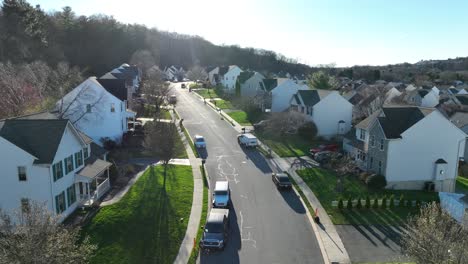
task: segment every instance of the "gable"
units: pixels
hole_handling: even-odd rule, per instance
[[[86,146],[85,142],[83,140],[79,135],[79,133],[76,129],[75,130],[71,124],[69,124],[64,131],[63,135],[60,139],[58,147],[55,153],[54,152],[54,157],[53,162],[55,162],[75,153],[76,152],[80,151],[82,148]]]

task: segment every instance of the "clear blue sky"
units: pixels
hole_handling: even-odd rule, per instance
[[[216,44],[235,44],[245,47],[252,47],[272,50],[311,65],[320,64],[335,63],[339,66],[366,65],[379,65],[406,62],[414,63],[422,59],[442,59],[468,56],[468,0],[344,0],[289,0],[285,1],[265,0],[237,0],[232,1],[214,0],[44,0],[28,0],[32,5],[39,4],[46,11],[59,10],[64,6],[70,6],[79,15],[90,15],[98,13],[114,16],[118,20],[125,23],[138,23],[164,30],[193,35],[199,35]]]

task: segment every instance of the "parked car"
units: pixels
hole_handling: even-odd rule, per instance
[[[269,122],[268,120],[263,120],[258,122],[254,124],[253,123],[254,130],[260,131],[264,129],[265,129]]]
[[[238,135],[238,141],[241,146],[250,147],[255,147],[258,145],[258,141],[256,137],[252,134],[248,133],[246,133]]]
[[[272,181],[274,182],[278,189],[284,188],[285,189],[291,189],[292,187],[291,181],[290,180],[287,174],[283,173],[272,173]]]
[[[195,135],[194,140],[194,144],[196,148],[206,148],[206,143],[204,137],[200,135]]]
[[[177,103],[177,99],[176,95],[170,95],[169,98],[169,104],[175,104]]]
[[[339,150],[339,146],[336,144],[322,144],[315,148],[311,148],[309,151],[310,155],[313,157],[314,157],[316,153],[324,151],[330,151],[335,152]]]
[[[229,229],[229,209],[223,209],[213,208],[210,212],[204,228],[203,234],[199,244],[200,248],[207,250],[212,249],[223,249],[226,245],[228,239]]]
[[[186,84],[184,83],[182,83],[181,86],[181,88],[186,88]]]
[[[216,181],[215,186],[213,194],[213,207],[218,208],[226,208],[230,206],[230,190],[228,181]]]

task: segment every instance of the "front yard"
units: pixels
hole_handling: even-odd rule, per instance
[[[375,197],[380,199],[386,196],[388,200],[392,194],[397,201],[403,194],[403,199],[416,201],[418,200],[422,202],[438,200],[438,196],[436,192],[413,191],[383,190],[370,190],[364,183],[353,176],[348,176],[344,177],[344,190],[341,194],[336,191],[337,176],[333,172],[319,168],[299,170],[297,172],[307,184],[318,198],[330,217],[334,224],[369,224],[396,225],[404,223],[409,215],[415,214],[419,211],[417,207],[402,207],[370,209],[363,208],[359,209],[355,208],[351,209],[332,207],[332,201],[338,201],[341,197],[343,200],[352,199],[365,199],[368,195],[372,202]]]
[[[115,204],[101,208],[97,215],[93,218],[89,225],[84,228],[83,232],[91,237],[91,241],[98,245],[98,251],[90,263],[173,263],[185,234],[192,204],[193,186],[192,170],[190,166],[181,166],[169,165],[165,192],[162,186],[163,180],[163,167],[159,166],[148,169],[123,198]]]
[[[194,91],[204,98],[219,98],[219,96],[217,94],[215,89],[214,88],[210,89],[201,89]]]
[[[321,144],[328,144],[331,142],[323,140],[311,138],[309,141],[301,137],[297,134],[287,134],[284,136],[277,136],[266,133],[259,132],[255,132],[255,135],[264,143],[269,147],[277,154],[281,157],[291,157],[304,156],[309,154],[309,149],[317,146]]]

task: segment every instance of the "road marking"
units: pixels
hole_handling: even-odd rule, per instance
[[[238,177],[238,173],[236,173],[236,168],[227,160],[222,158],[226,156],[220,155],[222,156],[217,156],[217,161],[218,165],[217,170],[218,168],[218,176],[223,179],[230,181],[234,181],[237,185],[240,182],[237,177]],[[224,169],[225,166],[223,166],[224,162],[226,164],[228,168]]]
[[[250,229],[254,227],[243,227],[243,216],[242,211],[239,211],[240,217],[240,233],[241,241],[252,242],[252,246],[255,248],[257,248],[256,246],[257,242],[254,238],[253,240],[250,230],[247,234],[247,238],[243,238],[243,230],[244,228],[248,228]]]

